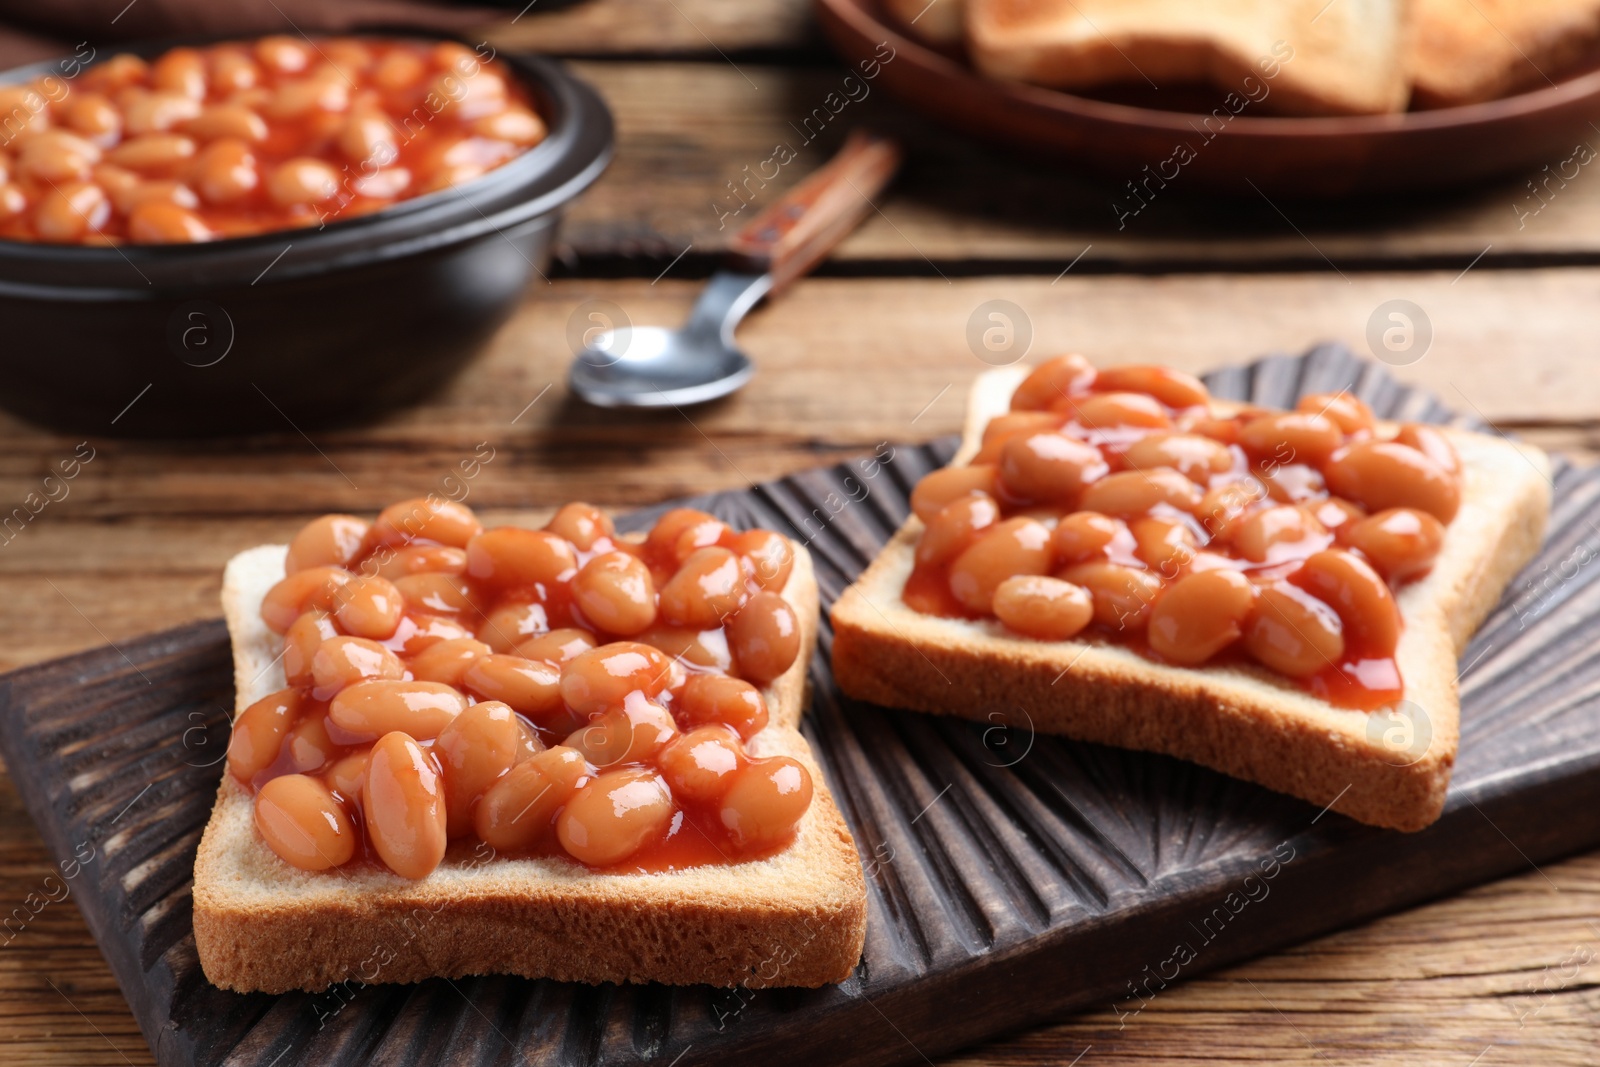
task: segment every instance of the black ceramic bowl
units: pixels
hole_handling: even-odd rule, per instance
[[[85,247],[0,240],[0,405],[28,420],[75,434],[156,437],[223,435],[320,427],[357,421],[429,393],[468,361],[512,312],[531,282],[545,270],[562,209],[602,173],[613,151],[613,119],[598,94],[555,62],[531,56],[499,56],[523,80],[550,129],[545,141],[504,165],[456,189],[420,196],[373,214],[329,224],[201,244]],[[0,85],[72,70],[66,61],[37,64],[0,74]],[[166,50],[164,45],[121,49],[151,56]]]

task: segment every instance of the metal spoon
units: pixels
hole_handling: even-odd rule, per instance
[[[661,407],[697,404],[726,395],[743,386],[754,374],[754,364],[735,344],[734,332],[745,315],[763,298],[774,294],[812,268],[863,218],[898,166],[902,154],[894,141],[856,130],[833,159],[756,218],[733,239],[729,266],[712,277],[683,327],[676,330],[652,326],[615,328],[595,335],[573,363],[569,379],[576,395],[600,407]]]

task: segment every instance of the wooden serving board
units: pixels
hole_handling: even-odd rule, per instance
[[[209,985],[199,971],[191,933],[192,860],[220,775],[232,697],[228,642],[221,622],[203,622],[0,677],[0,750],[161,1065],[285,1067],[290,1064],[694,1064],[758,1058],[765,1065],[907,1063],[1085,1006],[1112,1006],[1127,1021],[1177,980],[1600,843],[1600,649],[1590,638],[1600,620],[1592,513],[1600,494],[1600,472],[1559,464],[1550,539],[1464,655],[1461,758],[1443,818],[1421,834],[1383,832],[1173,759],[1037,736],[998,707],[989,725],[882,710],[841,699],[829,676],[827,626],[811,673],[815,698],[806,730],[855,833],[868,874],[871,906],[866,954],[854,977],[839,987],[813,991],[567,985],[494,976],[277,996],[228,994]],[[696,501],[737,526],[768,525],[808,542],[829,604],[906,515],[908,489],[954,450],[947,439]],[[1336,348],[1213,374],[1215,394],[1285,407],[1300,393],[1349,387],[1385,416],[1443,422],[1451,416],[1441,405]],[[645,525],[656,510],[631,515],[623,526]]]

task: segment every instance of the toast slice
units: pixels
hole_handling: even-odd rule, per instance
[[[1227,118],[1248,106],[1256,111],[1301,114],[1364,114],[1403,111],[1410,92],[1403,67],[1405,0],[1222,0],[1203,4],[1186,0],[965,0],[967,44],[975,66],[989,76],[1058,88],[1079,90],[1119,84],[1149,85],[1157,89],[1207,82],[1231,94]]]
[[[1413,0],[1413,21],[1407,47],[1406,65],[1418,106],[1434,108],[1463,105],[1497,98],[1518,90],[1540,87],[1594,50],[1600,39],[1600,0]]]
[[[964,621],[919,614],[901,600],[923,523],[913,515],[833,608],[833,671],[844,693],[874,703],[986,721],[999,712],[1011,726],[1179,757],[1336,810],[1365,823],[1404,830],[1422,829],[1441,812],[1458,745],[1457,656],[1515,574],[1536,553],[1549,515],[1549,459],[1538,449],[1485,435],[1449,430],[1463,464],[1462,502],[1430,573],[1395,593],[1405,626],[1396,655],[1406,690],[1397,708],[1370,714],[1338,708],[1310,695],[1266,668],[1209,666],[1191,669],[1161,665],[1119,645],[1078,641],[1042,642],[1016,636],[994,620]],[[1012,393],[1030,366],[985,372],[972,389],[963,445],[952,463],[963,464],[976,452],[987,420],[1007,410]]]
[[[796,663],[765,690],[770,724],[747,743],[754,755],[786,754],[805,764],[814,782],[813,800],[790,847],[769,859],[653,874],[597,873],[567,858],[492,858],[481,841],[455,841],[440,868],[418,882],[382,870],[303,872],[284,862],[259,838],[249,792],[226,774],[198,850],[193,891],[195,940],[203,970],[213,984],[236,991],[319,991],[337,983],[411,982],[429,978],[504,973],[569,981],[812,987],[842,981],[852,973],[863,949],[866,913],[865,882],[853,839],[797,726],[804,708],[807,669],[815,646],[818,612],[817,588],[809,554],[796,543],[794,568],[782,594],[801,621],[804,639]],[[242,552],[226,565],[222,599],[233,646],[237,711],[286,684],[278,659],[283,641],[260,620],[261,598],[284,574],[285,546],[266,545]]]

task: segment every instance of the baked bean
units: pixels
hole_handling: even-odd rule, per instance
[[[1400,507],[1410,507],[1427,512],[1445,524],[1453,519],[1460,505],[1460,485],[1458,479],[1416,448],[1393,442],[1363,442],[1351,446],[1335,456],[1326,469],[1327,485],[1333,493],[1354,501],[1371,511]]]
[[[21,215],[27,210],[27,200],[26,195],[17,185],[9,184],[0,184],[0,219],[13,218]]]
[[[171,133],[148,133],[125,140],[104,154],[109,162],[128,169],[150,175],[169,176],[192,159],[196,152],[196,144],[190,137]]]
[[[926,523],[953,500],[978,493],[997,499],[999,495],[998,469],[990,464],[973,466],[947,467],[933,472],[922,478],[913,489],[910,500],[913,512]]]
[[[90,177],[92,167],[101,160],[101,149],[86,139],[69,132],[58,130],[48,130],[24,141],[17,158],[16,169],[19,174],[49,183],[76,182]]]
[[[504,588],[550,585],[571,580],[577,572],[577,558],[572,546],[564,539],[552,533],[508,527],[501,527],[478,534],[467,546],[467,571],[473,578]]]
[[[265,68],[282,73],[296,73],[306,69],[312,58],[311,48],[296,38],[285,35],[275,35],[261,38],[254,45],[255,58]]]
[[[554,746],[519,763],[494,783],[482,797],[474,812],[474,833],[497,851],[514,853],[530,849],[549,833],[556,814],[593,773],[580,753],[564,746]]]
[[[1009,497],[1036,502],[1071,501],[1088,485],[1107,474],[1108,466],[1099,449],[1056,432],[1015,435],[1002,448],[999,467],[1002,486]]]
[[[1168,407],[1178,409],[1209,404],[1210,395],[1204,384],[1192,375],[1170,368],[1151,365],[1125,365],[1101,369],[1095,380],[1095,387],[1102,390],[1149,394]]]
[[[1160,577],[1148,571],[1108,561],[1095,560],[1071,566],[1061,571],[1057,577],[1087,590],[1093,602],[1094,618],[1100,625],[1119,632],[1139,632],[1145,628],[1152,605],[1161,594],[1162,584]]]
[[[298,531],[290,543],[285,561],[285,572],[290,574],[313,567],[332,566],[348,568],[357,560],[370,525],[353,515],[329,514],[310,521]]]
[[[114,142],[122,131],[122,115],[108,98],[98,93],[87,92],[76,94],[69,98],[60,109],[64,124],[101,147]]]
[[[810,804],[813,788],[809,772],[798,761],[786,756],[776,756],[754,761],[734,772],[723,796],[719,813],[721,821],[742,849],[763,849],[775,847],[791,839]]]
[[[1160,504],[1191,514],[1200,506],[1202,494],[1192,481],[1175,470],[1166,467],[1152,470],[1131,470],[1108,475],[1086,488],[1079,500],[1080,509],[1117,517],[1131,518],[1148,514]]]
[[[1129,553],[1133,550],[1134,542],[1126,524],[1119,520],[1093,511],[1078,511],[1062,518],[1057,524],[1052,534],[1052,543],[1057,561],[1063,565],[1106,557],[1119,547]]]
[[[308,157],[299,157],[277,165],[267,177],[266,190],[273,202],[284,207],[315,204],[335,197],[339,190],[339,174],[333,167],[323,161]]]
[[[421,613],[459,614],[478,610],[472,598],[472,588],[468,582],[458,576],[436,573],[425,573],[398,578],[393,583],[408,610]]]
[[[656,619],[656,590],[649,570],[643,562],[623,552],[610,552],[594,557],[580,569],[573,581],[573,598],[586,619],[601,630],[618,635],[630,636],[648,628]]]
[[[523,731],[518,718],[506,704],[494,701],[485,701],[470,706],[447,725],[439,734],[433,747],[442,773],[448,838],[468,835],[474,827],[473,805],[492,784],[515,765],[523,742]]]
[[[686,802],[711,803],[720,800],[732,783],[732,777],[747,761],[739,736],[726,726],[711,723],[680,735],[663,749],[658,762],[674,797]]]
[[[516,760],[517,764],[523,762],[544,751],[547,747],[541,737],[536,727],[524,717],[516,716],[519,727],[520,737]]]
[[[632,768],[601,774],[586,784],[570,798],[556,820],[557,837],[567,852],[580,862],[599,868],[621,863],[647,843],[664,837],[674,812],[671,794],[664,779],[654,769]]]
[[[206,140],[226,139],[246,145],[266,141],[270,130],[264,119],[250,108],[234,104],[217,104],[203,108],[198,115],[184,123],[184,132]]]
[[[1287,583],[1278,583],[1259,590],[1256,614],[1245,628],[1243,646],[1254,658],[1279,673],[1294,678],[1302,678],[1336,665],[1343,655],[1345,646],[1340,618],[1333,609],[1315,597]]]
[[[422,615],[413,617],[404,615],[395,634],[384,643],[405,656],[413,657],[443,641],[475,638],[475,634],[458,620],[443,616]]]
[[[691,549],[716,544],[721,532],[726,529],[725,524],[708,513],[694,509],[674,508],[663,514],[648,534],[644,543],[646,552],[650,555],[668,558],[675,564],[684,558],[677,555],[677,547],[685,532],[692,529],[699,531],[690,541]],[[707,534],[715,535],[709,540],[705,539]]]
[[[71,183],[51,189],[40,201],[33,218],[34,228],[38,235],[45,240],[63,242],[81,239],[87,231],[97,231],[110,216],[111,206],[103,190],[91,183]]]
[[[273,632],[281,634],[308,609],[314,608],[331,611],[336,607],[336,593],[354,577],[342,568],[331,566],[318,566],[296,571],[274,585],[264,596],[260,613],[263,620]]]
[[[226,138],[213,142],[198,157],[194,171],[196,184],[200,193],[208,203],[222,204],[234,202],[249,195],[260,184],[254,155],[244,141],[234,138]]]
[[[763,591],[754,595],[726,624],[727,641],[740,676],[760,685],[769,684],[792,666],[801,648],[801,633],[799,621],[790,605],[776,593]]]
[[[1296,406],[1296,411],[1321,415],[1331,419],[1344,434],[1352,434],[1370,431],[1376,426],[1374,416],[1366,404],[1347,392],[1306,395],[1300,399]]]
[[[1384,657],[1393,655],[1398,643],[1401,626],[1400,614],[1388,586],[1371,566],[1349,552],[1333,549],[1313,554],[1292,578],[1295,583],[1334,609],[1339,615],[1347,641],[1369,656]]]
[[[1142,393],[1114,392],[1096,394],[1080,398],[1069,398],[1058,403],[1057,410],[1064,411],[1074,421],[1087,429],[1127,427],[1165,429],[1172,423],[1164,407],[1154,398]]]
[[[411,52],[396,51],[388,53],[379,60],[373,72],[373,80],[379,87],[391,91],[409,88],[417,84],[426,72],[427,68],[423,60]]]
[[[117,211],[130,216],[139,208],[147,204],[162,204],[179,208],[189,212],[200,204],[195,192],[182,182],[169,179],[137,180],[131,185],[107,190]],[[209,239],[201,231],[195,231],[193,237],[197,240]],[[195,222],[203,226],[196,217]]]
[[[270,694],[247,707],[233,723],[227,750],[227,766],[230,773],[243,784],[249,785],[254,777],[271,766],[276,760],[284,738],[302,713],[303,698],[297,689],[289,688]]]
[[[161,56],[151,65],[150,80],[156,88],[180,94],[197,100],[205,97],[207,90],[206,65],[200,52],[192,48],[174,48]]]
[[[1256,474],[1272,500],[1282,503],[1312,503],[1324,498],[1327,492],[1324,476],[1318,468],[1304,464],[1294,463],[1290,464],[1266,464]]]
[[[384,639],[393,635],[399,623],[404,606],[404,601],[398,589],[387,580],[380,577],[353,576],[343,584],[335,596],[335,615],[341,628],[347,633],[362,637]]]
[[[582,753],[589,763],[602,770],[628,764],[647,762],[679,733],[672,715],[659,705],[632,693],[620,706],[613,706],[567,737],[563,744]]]
[[[1211,488],[1202,498],[1194,514],[1213,537],[1226,538],[1231,527],[1260,503],[1270,498],[1267,488],[1253,478],[1247,478]]]
[[[732,668],[732,656],[725,631],[721,628],[703,631],[685,629],[658,624],[635,636],[635,640],[664,652],[668,656],[694,666],[726,673]]]
[[[1195,666],[1205,662],[1241,637],[1242,629],[1254,610],[1255,588],[1244,576],[1233,570],[1219,569],[1185,575],[1164,591],[1151,610],[1147,630],[1147,639],[1151,648],[1164,659],[1180,666]]]
[[[1037,366],[1019,385],[1013,394],[1010,404],[1011,410],[1049,410],[1060,399],[1086,391],[1096,381],[1096,371],[1087,359],[1076,353],[1053,358]]]
[[[145,135],[166,132],[195,119],[201,114],[202,106],[198,100],[180,93],[166,92],[142,92],[134,95],[124,110],[124,128],[128,135]]]
[[[358,111],[351,114],[344,122],[339,134],[338,143],[345,156],[357,163],[368,162],[377,166],[385,166],[394,162],[399,154],[395,130],[390,120],[380,111]]]
[[[558,709],[561,699],[561,671],[555,665],[506,654],[492,654],[478,659],[467,669],[462,678],[464,687],[479,698],[502,701],[520,713],[539,719]]]
[[[762,589],[780,593],[786,585],[794,564],[795,554],[787,538],[769,530],[753,529],[733,535],[728,547],[751,562],[755,580]]]
[[[375,574],[393,581],[404,576],[427,573],[438,573],[459,576],[466,573],[467,558],[465,549],[439,545],[414,545],[397,549],[391,546],[384,546],[361,567],[363,574]]]
[[[1405,582],[1425,574],[1432,566],[1442,545],[1445,527],[1438,520],[1426,512],[1410,508],[1392,508],[1352,523],[1341,540],[1363,553],[1373,566],[1391,582]]]
[[[915,558],[919,564],[930,566],[942,564],[956,557],[973,544],[981,534],[999,521],[1000,509],[996,502],[987,495],[975,494],[953,500],[930,519],[915,548]]]
[[[1207,485],[1211,476],[1228,471],[1233,465],[1234,457],[1227,447],[1209,438],[1194,434],[1158,432],[1146,435],[1133,443],[1122,454],[1133,469],[1171,468],[1203,486]]]
[[[1227,540],[1243,558],[1255,563],[1276,564],[1304,558],[1327,547],[1332,539],[1325,528],[1306,509],[1289,504],[1255,511],[1230,525],[1227,532]]]
[[[1198,541],[1191,529],[1183,523],[1154,517],[1134,519],[1130,524],[1130,530],[1135,543],[1135,554],[1146,566],[1169,579],[1188,566],[1198,548]]]
[[[591,718],[609,707],[619,707],[628,693],[641,693],[653,700],[665,687],[670,673],[666,657],[650,646],[634,641],[614,641],[574,658],[562,673],[562,700],[582,718]]]
[[[370,759],[370,746],[343,757],[334,762],[325,775],[326,784],[337,794],[348,802],[360,804],[367,766]]]
[[[382,511],[373,525],[370,537],[372,546],[409,544],[414,541],[430,541],[442,545],[464,549],[474,537],[483,532],[482,525],[470,509],[458,503],[433,497],[412,499],[389,506]]]
[[[128,219],[128,232],[131,239],[143,243],[190,243],[211,240],[216,236],[197,215],[177,205],[159,200],[150,200],[132,209]]]
[[[1348,533],[1349,528],[1366,517],[1366,513],[1350,502],[1336,497],[1332,497],[1305,505],[1310,514],[1338,539],[1343,540]]]
[[[954,559],[949,568],[949,588],[956,600],[969,610],[986,614],[990,612],[995,592],[1004,580],[1016,575],[1037,575],[1049,573],[1054,562],[1050,530],[1037,520],[1026,518],[1013,518],[997,524]]]
[[[329,700],[346,687],[368,679],[398,680],[404,677],[405,667],[393,651],[370,639],[340,635],[325,637],[312,653],[309,665],[314,696],[321,700]],[[308,619],[316,620],[316,613],[308,613],[296,624],[296,628]]]
[[[259,70],[246,53],[235,49],[219,49],[214,53],[211,65],[211,85],[218,91],[237,91],[253,88],[259,79]]]
[[[586,630],[574,628],[561,628],[529,639],[518,644],[514,650],[516,655],[529,659],[545,661],[559,666],[596,647],[598,643],[596,638]]]
[[[462,638],[441,641],[432,645],[415,656],[410,663],[411,674],[416,680],[442,683],[459,689],[463,687],[463,676],[474,663],[490,654],[491,650],[487,644],[470,638]]]
[[[698,674],[690,677],[675,705],[676,711],[687,725],[719,723],[734,729],[742,739],[748,740],[764,729],[770,719],[767,705],[760,691],[747,681],[719,674]]]
[[[1321,466],[1343,442],[1343,432],[1335,421],[1324,415],[1302,412],[1263,415],[1244,423],[1239,432],[1239,442],[1252,456],[1279,464],[1298,463]]]
[[[1395,438],[1396,442],[1419,450],[1448,474],[1457,475],[1461,468],[1459,456],[1445,433],[1436,427],[1420,424],[1407,423],[1400,427]]]
[[[1018,575],[1003,580],[996,589],[992,603],[992,611],[1000,621],[1016,632],[1042,640],[1068,640],[1083,630],[1094,617],[1092,597],[1085,589],[1062,580],[1042,575]]]
[[[330,702],[328,716],[333,723],[350,734],[371,738],[399,731],[417,740],[428,740],[435,737],[468,706],[466,698],[451,686],[433,682],[374,679],[357,682],[341,690]]]
[[[301,870],[318,871],[340,866],[352,860],[356,847],[356,835],[348,814],[343,806],[321,782],[302,774],[278,776],[265,783],[255,798],[254,823],[267,845],[284,861]]]
[[[495,653],[507,653],[531,638],[550,632],[551,624],[548,612],[544,604],[535,601],[525,602],[520,599],[502,601],[485,615],[477,628],[476,636],[488,644]]]
[[[614,526],[609,516],[599,509],[586,503],[576,502],[562,506],[550,520],[545,529],[571,542],[578,551],[585,552],[593,550],[599,540],[615,540],[616,534]]]
[[[472,129],[477,135],[523,147],[530,147],[543,141],[547,134],[546,124],[538,115],[525,108],[511,107],[497,113],[483,116],[473,121]]]
[[[448,840],[446,803],[437,760],[411,737],[398,731],[385,734],[372,747],[363,790],[363,802],[368,838],[389,869],[405,878],[420,879],[432,872],[443,858]]]
[[[313,665],[315,657],[323,642],[339,635],[330,615],[326,611],[312,610],[301,615],[285,632],[282,664],[286,679],[293,686],[311,685],[314,681]]]
[[[313,773],[333,762],[338,752],[338,746],[330,736],[327,726],[327,720],[322,714],[306,714],[300,718],[285,736],[279,755],[278,766],[287,773]]]
[[[727,617],[740,610],[749,599],[746,570],[738,556],[728,548],[708,547],[695,550],[680,566],[676,573],[661,587],[659,607],[662,615],[669,623],[695,629],[708,629],[722,624]]]
[[[1019,434],[1060,430],[1065,420],[1061,414],[1049,411],[1030,410],[1008,411],[993,418],[986,424],[981,437],[982,444],[987,446],[995,442],[1003,442]]]

